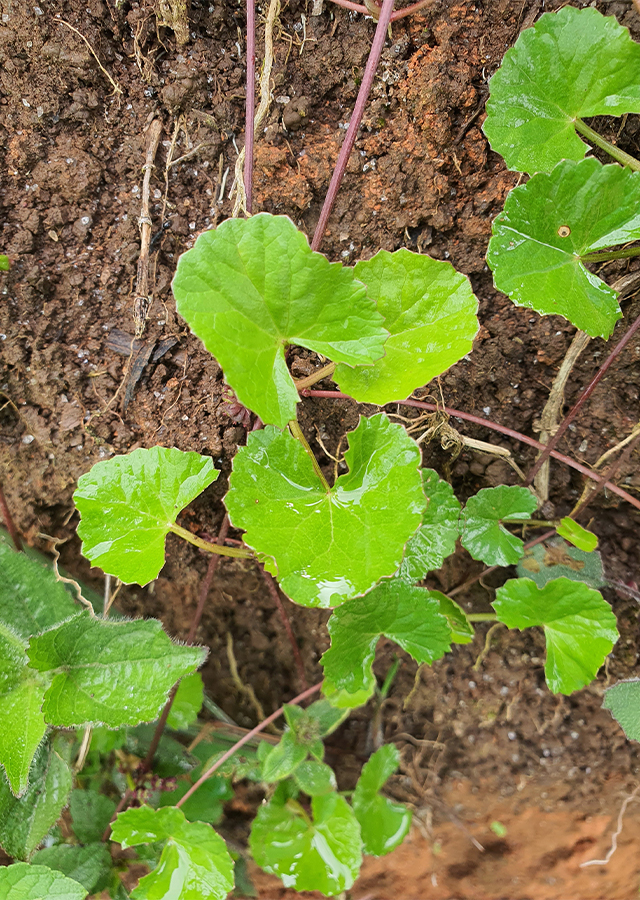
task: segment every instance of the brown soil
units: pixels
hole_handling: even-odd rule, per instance
[[[76,575],[100,588],[101,581],[80,558],[71,495],[77,478],[101,458],[157,444],[210,453],[224,475],[180,519],[184,526],[214,534],[222,521],[226,476],[245,429],[225,412],[221,370],[178,320],[169,287],[177,259],[199,232],[232,214],[229,191],[244,127],[244,7],[192,0],[186,44],[178,45],[171,28],[158,27],[151,0],[115,4],[110,0],[0,0],[1,252],[11,256],[12,270],[0,282],[0,454],[5,492],[18,526],[30,542],[44,547],[39,532],[65,539],[62,562]],[[344,788],[351,787],[373,739],[397,740],[404,763],[390,790],[416,808],[416,827],[405,845],[388,858],[367,861],[353,898],[605,898],[621,900],[638,896],[638,806],[630,805],[616,854],[609,865],[580,868],[580,862],[605,855],[623,797],[637,784],[638,753],[600,706],[604,680],[568,698],[553,697],[544,687],[542,635],[497,632],[479,672],[473,670],[485,633],[422,673],[405,709],[402,704],[414,685],[416,666],[406,657],[378,720],[370,706],[355,713],[327,748]],[[517,178],[489,148],[480,129],[489,78],[520,31],[542,11],[536,0],[436,1],[430,9],[394,25],[322,250],[345,262],[404,246],[450,261],[470,277],[480,301],[481,330],[473,353],[440,379],[444,402],[535,436],[537,420],[574,331],[567,321],[518,310],[494,290],[484,259],[492,221]],[[372,21],[330,5],[319,18],[299,0],[283,9],[276,37],[272,111],[256,147],[255,208],[288,215],[311,234],[355,97],[373,32]],[[197,637],[212,649],[203,675],[214,699],[242,725],[256,724],[256,711],[231,678],[226,646],[231,634],[241,677],[269,712],[300,689],[283,624],[258,572],[243,561],[224,561]],[[638,341],[632,342],[608,373],[559,449],[587,465],[628,435],[639,418]],[[167,565],[154,585],[121,590],[118,606],[126,613],[161,617],[171,634],[185,636],[207,559],[170,538]],[[600,494],[590,507],[609,579],[637,583],[639,512],[613,495]],[[153,303],[142,339],[132,345],[146,128],[155,116],[164,125],[151,182]],[[456,458],[431,443],[423,460],[450,479],[462,500],[483,487],[516,481],[512,469],[490,455],[464,451]],[[315,428],[330,454],[358,416],[351,402],[306,399],[300,420],[324,463]],[[629,592],[608,590],[623,632],[606,669],[609,681],[637,672],[637,603]],[[320,679],[318,659],[327,646],[326,613],[287,605],[310,684]],[[567,514],[582,491],[582,479],[573,470],[553,464],[549,516]],[[567,384],[567,401],[574,400],[627,326],[621,323],[609,345],[593,340]],[[445,592],[464,582],[480,568],[459,551],[430,583]],[[531,449],[479,427],[453,421],[465,434],[508,447],[525,470],[533,460]],[[638,118],[597,123],[637,156]],[[616,1],[597,4],[640,36],[640,18],[630,4]],[[490,579],[457,596],[469,608],[486,609],[496,583]],[[617,482],[636,495],[640,485],[636,455],[616,475]],[[316,367],[312,353],[295,353],[291,368],[300,376]],[[382,643],[375,669],[383,678],[397,649]],[[265,898],[285,896],[272,880],[257,874]],[[623,303],[627,324],[640,313],[635,299]],[[629,271],[621,262],[608,267],[609,281]],[[80,37],[57,18],[79,29],[96,53],[103,70]],[[501,836],[490,830],[492,821],[506,828]]]

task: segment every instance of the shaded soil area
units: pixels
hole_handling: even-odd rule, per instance
[[[247,435],[225,398],[222,371],[177,316],[169,285],[178,259],[200,232],[231,215],[233,171],[244,130],[245,20],[243,5],[192,0],[186,33],[179,18],[164,26],[151,1],[115,3],[108,0],[0,0],[0,222],[0,251],[11,258],[11,272],[0,275],[0,456],[4,489],[17,524],[30,543],[48,549],[47,534],[61,539],[62,561],[73,574],[102,590],[102,579],[80,558],[71,495],[78,477],[101,458],[159,444],[210,454],[222,476],[179,520],[193,532],[216,534],[233,456]],[[604,491],[588,507],[612,587],[605,589],[623,633],[598,683],[566,699],[550,695],[543,681],[543,634],[494,633],[485,659],[474,669],[487,630],[416,677],[416,665],[405,656],[387,700],[355,712],[329,743],[327,753],[344,790],[352,786],[369,752],[381,739],[397,741],[404,762],[389,791],[416,809],[416,825],[407,843],[389,858],[367,861],[353,898],[362,898],[632,898],[640,885],[637,806],[630,805],[616,855],[610,865],[580,868],[580,862],[605,856],[622,800],[637,784],[638,754],[600,705],[606,682],[637,674],[640,512]],[[393,26],[358,140],[321,250],[344,264],[404,246],[450,262],[469,277],[480,302],[481,329],[472,354],[421,393],[536,438],[542,409],[575,330],[564,320],[517,309],[495,290],[484,259],[493,219],[518,179],[490,149],[481,131],[489,79],[520,32],[542,12],[537,0],[440,1]],[[254,209],[287,215],[311,235],[359,86],[374,28],[371,20],[330,5],[317,17],[309,4],[293,0],[281,11],[275,31],[271,108],[256,147]],[[300,685],[283,622],[255,566],[226,559],[219,568],[197,638],[211,650],[203,675],[211,695],[241,726],[254,726],[259,711],[242,685],[250,685],[267,713],[298,692]],[[562,452],[587,465],[626,437],[640,417],[639,339],[617,359],[560,445]],[[173,636],[186,635],[207,563],[205,556],[169,537],[167,566],[152,586],[122,588],[117,604],[127,614],[159,617]],[[424,446],[424,462],[450,480],[462,501],[482,487],[518,481],[503,459],[457,446],[444,450],[436,441]],[[328,474],[340,441],[365,409],[349,401],[308,398],[301,403],[300,423]],[[149,124],[156,118],[163,124],[150,185],[152,305],[136,339],[136,280],[140,251],[139,219]],[[285,601],[310,685],[322,677],[318,661],[328,644],[325,611],[300,609]],[[577,362],[565,391],[570,406],[640,310],[632,295],[609,344],[594,339]],[[553,463],[546,516],[567,515],[582,493],[584,479],[572,469]],[[461,548],[428,584],[447,593],[479,573],[480,569]],[[508,448],[525,471],[536,451],[482,426],[451,420],[463,434]],[[592,122],[630,154],[640,154],[638,117]],[[489,577],[456,595],[465,608],[485,612],[499,582]],[[629,2],[595,4],[640,36],[640,18]],[[615,473],[615,481],[637,497],[640,478],[636,454]],[[295,376],[309,375],[320,363],[311,352],[294,351],[290,365]],[[382,641],[375,671],[383,679],[399,649]],[[612,282],[634,270],[622,260],[599,273]],[[242,836],[249,816],[231,808],[228,828]],[[266,876],[256,876],[266,897],[285,896]],[[266,7],[259,7],[259,61]],[[414,419],[416,410],[388,408]]]

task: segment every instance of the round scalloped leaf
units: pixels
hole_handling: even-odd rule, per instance
[[[321,659],[325,674],[323,692],[333,705],[340,708],[351,708],[362,705],[374,691],[375,679],[372,669],[376,646],[381,635],[395,641],[419,663],[430,663],[440,658],[451,648],[451,630],[446,618],[441,612],[439,602],[443,595],[436,591],[430,591],[410,585],[398,578],[383,582],[363,597],[357,598],[335,610],[328,622],[331,645]]]
[[[367,286],[367,295],[376,301],[378,310],[385,318],[384,323],[390,334],[385,346],[385,355],[371,366],[354,368],[341,364],[337,366],[334,378],[340,389],[359,401],[381,405],[405,399],[418,387],[426,384],[449,368],[470,352],[478,327],[476,315],[478,304],[467,277],[456,271],[451,264],[414,253],[403,248],[393,253],[383,250],[369,260],[358,262],[354,269],[355,276]]]
[[[511,533],[501,524],[501,520],[508,519],[528,520],[537,507],[537,501],[528,489],[518,486],[501,486],[483,489],[468,500],[463,512],[463,526],[461,542],[473,558],[481,561],[488,565],[515,565],[523,555],[523,541]]]
[[[454,494],[451,485],[440,478],[435,470],[426,468],[422,472],[424,492],[427,502],[420,527],[407,544],[403,560],[398,572],[399,577],[414,582],[422,580],[428,572],[439,569],[446,558],[454,552],[457,539],[459,535],[459,521],[461,506]]]
[[[201,233],[194,247],[180,257],[173,285],[178,311],[222,366],[226,379],[241,402],[265,422],[283,427],[296,416],[298,393],[286,365],[284,351],[288,344],[300,345],[347,365],[367,365],[382,357],[387,336],[382,317],[360,282],[356,281],[353,271],[311,250],[306,238],[289,218],[262,213],[247,219],[228,219],[216,229]]]
[[[19,862],[9,866],[0,867],[0,895],[5,900],[59,900],[85,900],[87,892],[84,886],[60,873],[52,870],[42,865],[35,865]]]
[[[558,12],[544,14],[533,27],[522,32],[513,48],[507,51],[500,68],[490,81],[490,97],[487,103],[487,116],[483,129],[493,148],[503,156],[509,168],[524,172],[549,171],[562,159],[581,160],[589,147],[575,134],[576,118],[603,115],[615,116],[640,111],[640,46],[632,40],[627,29],[618,24],[614,16],[604,16],[594,9],[577,9],[566,6]]]
[[[259,808],[251,828],[250,849],[255,862],[267,872],[279,876],[285,886],[300,891],[317,891],[332,897],[350,888],[358,875],[362,860],[360,826],[353,811],[343,797],[334,792],[312,797],[312,820],[296,801],[280,802],[277,796]]]
[[[386,416],[361,417],[358,428],[349,434],[349,448],[344,455],[350,471],[338,478],[329,492],[325,489],[300,441],[270,426],[250,434],[246,445],[237,452],[225,502],[233,526],[246,530],[245,542],[266,558],[265,567],[277,577],[286,595],[303,606],[332,607],[369,590],[379,579],[392,574],[399,567],[406,543],[419,525],[424,506],[419,448],[400,425],[392,424]]]
[[[600,593],[584,584],[562,577],[549,582],[540,590],[531,579],[523,578],[509,580],[498,591],[493,605],[498,619],[510,628],[523,628],[539,626],[544,628],[547,651],[545,675],[548,686],[554,693],[570,694],[591,682],[619,637],[613,612]]]
[[[181,510],[210,485],[219,475],[211,459],[194,452],[184,452],[174,448],[155,447],[150,449],[138,449],[127,455],[96,463],[91,470],[80,478],[73,498],[81,516],[77,531],[82,540],[82,553],[95,565],[124,582],[145,585],[157,577],[164,564],[165,554],[165,539]]]
[[[617,683],[606,689],[603,701],[603,708],[607,709],[623,730],[626,736],[630,740],[640,741],[640,679],[629,679]]]
[[[609,337],[621,315],[616,292],[585,267],[589,253],[640,238],[640,174],[616,165],[604,166],[593,158],[578,163],[563,161],[551,173],[534,175],[526,185],[516,188],[508,195],[503,212],[495,219],[487,256],[497,288],[507,294],[516,305],[534,309],[541,314],[561,315],[591,336]]]

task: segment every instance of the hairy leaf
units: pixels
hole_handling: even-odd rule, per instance
[[[372,666],[379,637],[383,635],[396,642],[419,663],[432,663],[450,649],[451,631],[446,619],[439,611],[439,593],[412,586],[398,579],[383,582],[364,597],[355,599],[334,611],[328,624],[332,644],[321,659],[325,675],[323,692],[333,705],[344,708],[362,705],[374,691],[375,683]]]
[[[627,29],[618,24],[614,16],[605,16],[593,9],[578,9],[566,6],[559,11],[542,15],[533,28],[524,30],[512,48],[506,53],[500,68],[490,81],[490,97],[487,103],[487,116],[483,128],[493,148],[503,156],[509,168],[530,173],[550,170],[562,159],[581,160],[589,148],[575,133],[576,118],[600,115],[615,116],[640,111],[640,46],[632,40]]]
[[[74,834],[82,844],[89,844],[100,840],[116,808],[116,803],[110,798],[91,789],[74,789],[71,794],[69,800],[69,806]]]
[[[331,767],[322,762],[314,760],[310,760],[300,764],[296,769],[294,773],[294,780],[299,789],[310,796],[317,796],[329,793],[336,790],[337,787],[335,775]]]
[[[603,708],[607,709],[622,728],[626,736],[630,740],[640,741],[640,679],[629,679],[617,683],[606,689],[603,702]]]
[[[307,757],[309,752],[308,747],[298,741],[295,732],[289,730],[284,733],[278,745],[274,746],[263,761],[262,768],[262,778],[266,783],[274,782],[290,776]]]
[[[550,581],[540,590],[530,578],[511,579],[497,591],[496,599],[493,603],[498,619],[510,628],[522,629],[537,626],[544,628],[547,651],[545,674],[548,686],[555,693],[569,694],[592,681],[618,638],[615,615],[600,593],[582,583],[560,578]]]
[[[84,900],[87,893],[85,887],[60,873],[52,870],[42,865],[30,865],[26,863],[21,862],[8,866],[0,867],[0,896],[5,900]]]
[[[426,576],[427,572],[439,569],[446,558],[454,552],[456,541],[459,535],[459,521],[461,505],[454,495],[451,485],[440,478],[435,470],[424,468],[422,474],[426,504],[421,524],[414,536],[410,538],[406,546],[404,557],[398,572],[400,577],[410,581],[420,581]]]
[[[180,257],[173,285],[178,312],[186,319],[191,328],[222,366],[225,376],[240,401],[267,423],[283,427],[296,416],[298,393],[286,365],[284,351],[289,344],[303,346],[346,365],[366,365],[381,357],[387,333],[381,316],[361,283],[355,280],[353,270],[329,263],[323,255],[311,251],[306,238],[287,217],[262,213],[247,219],[228,219],[215,229],[201,233],[194,247]]]
[[[487,260],[494,273],[494,281],[497,288],[507,294],[516,305],[533,309],[544,315],[561,315],[590,335],[608,338],[621,314],[615,290],[586,268],[590,253],[640,238],[640,174],[616,165],[603,166],[598,160],[589,158],[577,164],[568,160],[557,165],[550,174],[538,174],[509,194],[502,213],[494,220]]]
[[[400,753],[394,745],[386,744],[379,748],[364,766],[352,798],[353,809],[360,824],[364,852],[369,855],[378,856],[384,855],[392,850],[402,842],[407,834],[411,825],[412,815],[409,809],[382,796],[379,792],[387,780],[396,770],[400,762]]]
[[[511,533],[501,524],[501,520],[506,519],[528,520],[537,507],[537,502],[529,490],[523,487],[501,485],[497,487],[482,489],[468,500],[463,512],[463,528],[461,542],[474,559],[480,560],[489,565],[511,565],[517,563],[523,553],[523,541]]]
[[[37,851],[32,858],[32,864],[46,866],[50,869],[58,871],[84,886],[88,894],[102,889],[111,870],[112,860],[106,843],[99,842],[81,846],[74,846],[67,844],[60,844]]]
[[[358,262],[354,269],[355,276],[367,286],[368,296],[374,299],[390,334],[385,344],[385,355],[371,366],[353,368],[342,363],[337,366],[334,378],[341,389],[359,401],[382,405],[407,398],[416,388],[426,384],[449,368],[470,352],[478,327],[476,315],[478,304],[467,277],[456,271],[452,265],[402,248],[393,253],[381,249],[372,259]]]
[[[234,460],[229,491],[225,500],[233,526],[246,529],[245,542],[266,558],[265,567],[277,577],[285,593],[296,602],[306,606],[333,607],[370,589],[380,578],[393,573],[400,564],[406,542],[418,526],[425,505],[419,470],[420,450],[402,427],[392,423],[383,414],[368,418],[362,417],[356,430],[349,434],[349,448],[344,455],[350,471],[339,477],[329,492],[325,489],[300,441],[272,427],[250,433],[246,447],[240,448]]]
[[[178,513],[219,476],[210,458],[172,448],[155,447],[135,450],[129,454],[96,463],[89,472],[80,477],[73,498],[81,516],[78,533],[82,540],[82,553],[95,565],[126,583],[146,584],[157,577],[164,564],[166,535],[175,524]]]

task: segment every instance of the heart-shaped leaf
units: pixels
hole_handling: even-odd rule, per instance
[[[409,830],[413,813],[406,807],[393,802],[379,793],[387,780],[396,770],[400,762],[400,753],[393,744],[386,744],[378,749],[370,758],[363,768],[352,798],[353,809],[360,824],[364,851],[367,855],[382,856],[391,851],[403,841]]]
[[[5,900],[50,900],[85,900],[87,893],[85,887],[60,873],[41,865],[35,865],[19,862],[9,866],[0,867],[0,895]]]
[[[383,582],[365,596],[350,601],[334,611],[328,623],[331,645],[321,659],[325,676],[323,691],[332,704],[340,708],[349,708],[362,705],[373,692],[376,683],[372,669],[378,639],[383,635],[396,642],[419,663],[430,663],[440,658],[450,649],[451,631],[445,617],[440,613],[439,600],[443,595],[407,584],[398,578]]]
[[[595,159],[586,159],[579,163],[567,161],[561,163],[549,174],[536,174],[525,185],[516,188],[508,195],[503,212],[494,220],[487,260],[494,273],[494,281],[497,288],[507,294],[516,305],[534,309],[542,314],[562,315],[591,336],[609,337],[621,315],[616,292],[585,267],[590,253],[640,238],[640,174],[615,165],[605,166]]]
[[[219,476],[210,458],[172,448],[155,447],[150,449],[138,449],[129,454],[96,463],[89,472],[81,477],[73,497],[82,518],[77,531],[83,542],[81,551],[91,562],[124,582],[145,585],[157,577],[164,564],[165,537],[175,524],[179,512]]]
[[[380,405],[405,399],[417,388],[426,384],[449,368],[470,352],[478,327],[476,315],[478,304],[467,277],[456,271],[451,264],[402,249],[392,253],[382,250],[369,260],[357,262],[354,270],[355,276],[367,286],[367,295],[376,301],[378,310],[385,318],[384,324],[391,334],[385,344],[385,355],[371,366],[352,368],[343,364],[337,366],[334,378],[341,389],[360,402],[368,402]]]
[[[605,16],[593,9],[578,9],[566,6],[557,12],[545,13],[533,27],[523,31],[514,46],[506,53],[501,66],[491,80],[484,131],[494,149],[502,155],[510,168],[526,172],[550,171],[561,159],[581,160],[588,148],[576,134],[576,120],[580,117],[603,115],[615,116],[640,111],[640,46],[632,40],[627,29],[618,24],[614,16]]]
[[[463,512],[463,529],[461,542],[474,559],[480,560],[489,565],[509,565],[516,564],[522,556],[524,544],[522,540],[509,532],[500,522],[504,519],[528,520],[537,507],[537,501],[528,489],[522,487],[501,485],[494,488],[483,489],[468,500]]]
[[[407,540],[417,529],[425,505],[419,469],[420,451],[404,429],[381,414],[368,419],[362,416],[357,429],[349,434],[349,448],[344,455],[350,471],[338,478],[330,491],[323,485],[301,443],[285,432],[270,427],[250,433],[246,447],[241,448],[234,459],[229,491],[224,500],[234,527],[246,529],[245,542],[266,558],[265,567],[277,577],[285,593],[294,601],[306,606],[332,607],[368,590],[382,577],[392,574],[399,567]]]
[[[302,346],[349,365],[366,365],[381,357],[387,333],[380,314],[351,269],[329,263],[323,255],[311,251],[306,238],[287,217],[262,213],[247,219],[228,219],[216,229],[201,233],[194,247],[180,257],[173,285],[178,311],[222,366],[225,376],[240,401],[267,423],[283,427],[296,416],[297,390],[287,369],[284,353],[287,344]]]
[[[424,491],[427,501],[421,524],[414,536],[408,541],[398,575],[408,581],[420,581],[426,576],[427,572],[439,569],[445,559],[455,551],[455,546],[459,533],[459,522],[461,505],[454,495],[451,485],[440,478],[435,470],[424,468],[422,472]]]
[[[560,578],[550,581],[540,590],[530,578],[511,579],[497,591],[496,599],[493,603],[498,619],[510,628],[522,629],[537,626],[544,627],[547,650],[545,673],[547,684],[554,693],[570,694],[592,681],[618,638],[615,615],[600,593],[582,583]]]

